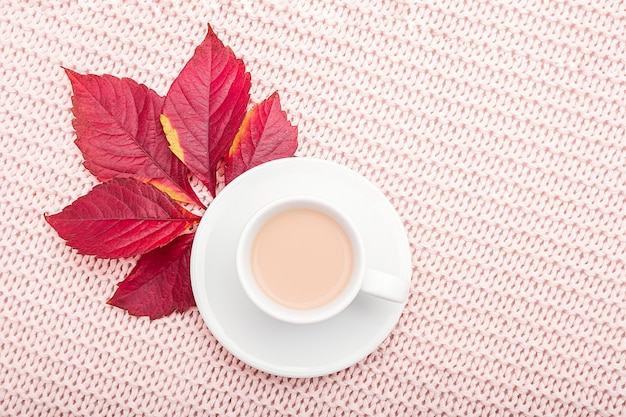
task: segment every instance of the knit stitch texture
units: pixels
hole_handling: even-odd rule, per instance
[[[282,416],[626,416],[626,3],[619,0],[347,0],[231,0],[190,1],[110,0],[78,1],[0,0],[0,395],[0,416]],[[247,366],[224,349],[211,334],[196,309],[151,322],[105,304],[137,259],[103,260],[77,254],[44,222],[43,213],[56,213],[98,182],[83,166],[71,122],[71,88],[61,66],[81,72],[131,77],[163,94],[206,33],[207,22],[252,73],[252,101],[258,102],[277,90],[290,120],[300,128],[298,155],[330,160],[354,169],[380,187],[401,216],[411,243],[413,266],[410,300],[395,329],[376,351],[352,367],[325,377],[294,379],[272,376]]]

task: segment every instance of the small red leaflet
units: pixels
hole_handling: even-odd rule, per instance
[[[117,290],[108,303],[127,310],[133,315],[148,316],[152,319],[160,318],[175,311],[185,311],[190,307],[195,305],[189,278],[190,255],[194,234],[183,234],[165,246],[156,249],[143,255],[126,279],[120,283]]]
[[[245,115],[249,98],[250,74],[246,72],[243,61],[236,59],[230,48],[224,46],[209,26],[206,38],[196,49],[194,54],[171,86],[164,103],[161,119],[171,149],[208,188],[211,194],[215,194],[216,171],[217,165],[229,148]]]
[[[144,253],[166,244],[198,222],[200,218],[177,204],[168,196],[151,185],[131,179],[117,179],[95,186],[89,193],[79,198],[59,213],[45,218],[69,245],[77,249],[80,253],[105,258],[129,257]]]
[[[74,94],[72,98],[74,115],[73,126],[77,134],[76,144],[82,152],[85,159],[84,166],[102,182],[115,178],[131,177],[143,182],[149,182],[175,199],[187,203],[202,204],[189,184],[187,167],[170,152],[159,118],[164,99],[152,90],[127,78],[122,79],[108,75],[100,76],[79,74],[73,71],[66,69]]]
[[[227,184],[246,170],[274,159],[293,156],[297,146],[297,127],[291,125],[286,114],[281,108],[278,93],[274,93],[267,99],[258,105],[254,106],[247,114],[237,134],[225,159],[225,180]]]

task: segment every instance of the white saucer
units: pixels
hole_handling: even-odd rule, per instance
[[[263,313],[247,297],[237,278],[235,256],[238,239],[246,223],[257,210],[273,200],[295,194],[306,194],[327,199],[350,216],[363,237],[369,267],[388,272],[410,280],[412,267],[409,244],[405,230],[396,211],[379,189],[360,175],[340,165],[317,159],[294,157],[265,163],[244,173],[223,189],[209,206],[197,229],[191,256],[191,278],[194,296],[200,312],[211,332],[224,347],[239,359],[256,368],[272,374],[291,377],[311,377],[324,375],[344,369],[363,359],[378,347],[394,328],[404,308],[404,304],[391,302],[360,294],[348,308],[333,318],[315,324],[290,324],[279,321]]]

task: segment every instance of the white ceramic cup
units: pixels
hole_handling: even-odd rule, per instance
[[[308,196],[295,196],[273,201],[256,212],[246,225],[240,237],[236,254],[236,266],[240,282],[247,296],[263,311],[274,318],[291,323],[309,323],[318,322],[333,317],[348,307],[357,295],[361,292],[393,302],[403,303],[407,300],[409,291],[409,281],[403,278],[369,268],[362,238],[349,218],[333,205],[321,199]],[[304,309],[289,308],[275,301],[266,294],[256,281],[251,264],[253,243],[257,234],[265,223],[278,214],[293,209],[309,209],[316,210],[331,217],[344,229],[348,236],[352,247],[353,259],[352,273],[343,291],[328,303],[316,308]]]

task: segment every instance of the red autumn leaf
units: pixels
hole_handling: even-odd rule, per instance
[[[115,179],[96,186],[87,194],[79,198],[60,212],[46,217],[47,221],[67,243],[81,253],[106,258],[128,257],[144,253],[166,244],[198,222],[200,218],[181,207],[166,194],[149,184],[142,183],[133,179]]]
[[[190,256],[193,239],[193,234],[184,234],[166,245],[145,254],[139,259],[135,267],[124,281],[120,283],[116,292],[108,302],[108,304],[127,310],[130,314],[138,316],[148,316],[152,319],[163,317],[176,311],[183,312],[195,305],[189,274],[190,266]]]
[[[224,46],[209,26],[207,35],[173,83],[165,99],[147,87],[132,80],[110,76],[83,75],[66,69],[73,91],[73,124],[77,134],[76,143],[85,157],[85,167],[103,182],[55,215],[44,216],[58,234],[80,253],[104,257],[125,257],[143,254],[127,278],[122,282],[108,303],[127,310],[130,314],[148,316],[153,319],[186,309],[195,304],[189,279],[190,253],[194,234],[183,234],[201,220],[172,200],[202,205],[189,183],[189,172],[195,174],[215,196],[217,168],[223,159],[226,183],[246,170],[267,161],[293,155],[297,147],[297,128],[290,124],[276,93],[246,113],[249,100],[250,76],[241,60],[237,59],[231,49]]]
[[[172,151],[207,187],[213,196],[215,194],[217,165],[227,152],[245,115],[249,98],[250,74],[245,71],[244,63],[236,57],[230,48],[224,46],[209,26],[207,36],[199,46],[171,86],[165,100],[161,117],[161,121]]]
[[[71,82],[73,91],[73,123],[77,136],[76,143],[84,155],[86,168],[101,181],[107,181],[111,179],[131,177],[143,182],[149,182],[179,201],[202,205],[189,183],[188,170],[170,150],[159,119],[164,99],[151,89],[128,78],[119,78],[109,75],[83,75],[67,69],[67,75]]]
[[[225,180],[227,184],[243,172],[255,166],[271,160],[293,156],[297,147],[297,128],[288,121],[286,113],[282,111],[278,93],[274,93],[263,102],[255,106],[247,113],[228,153],[225,159]]]

